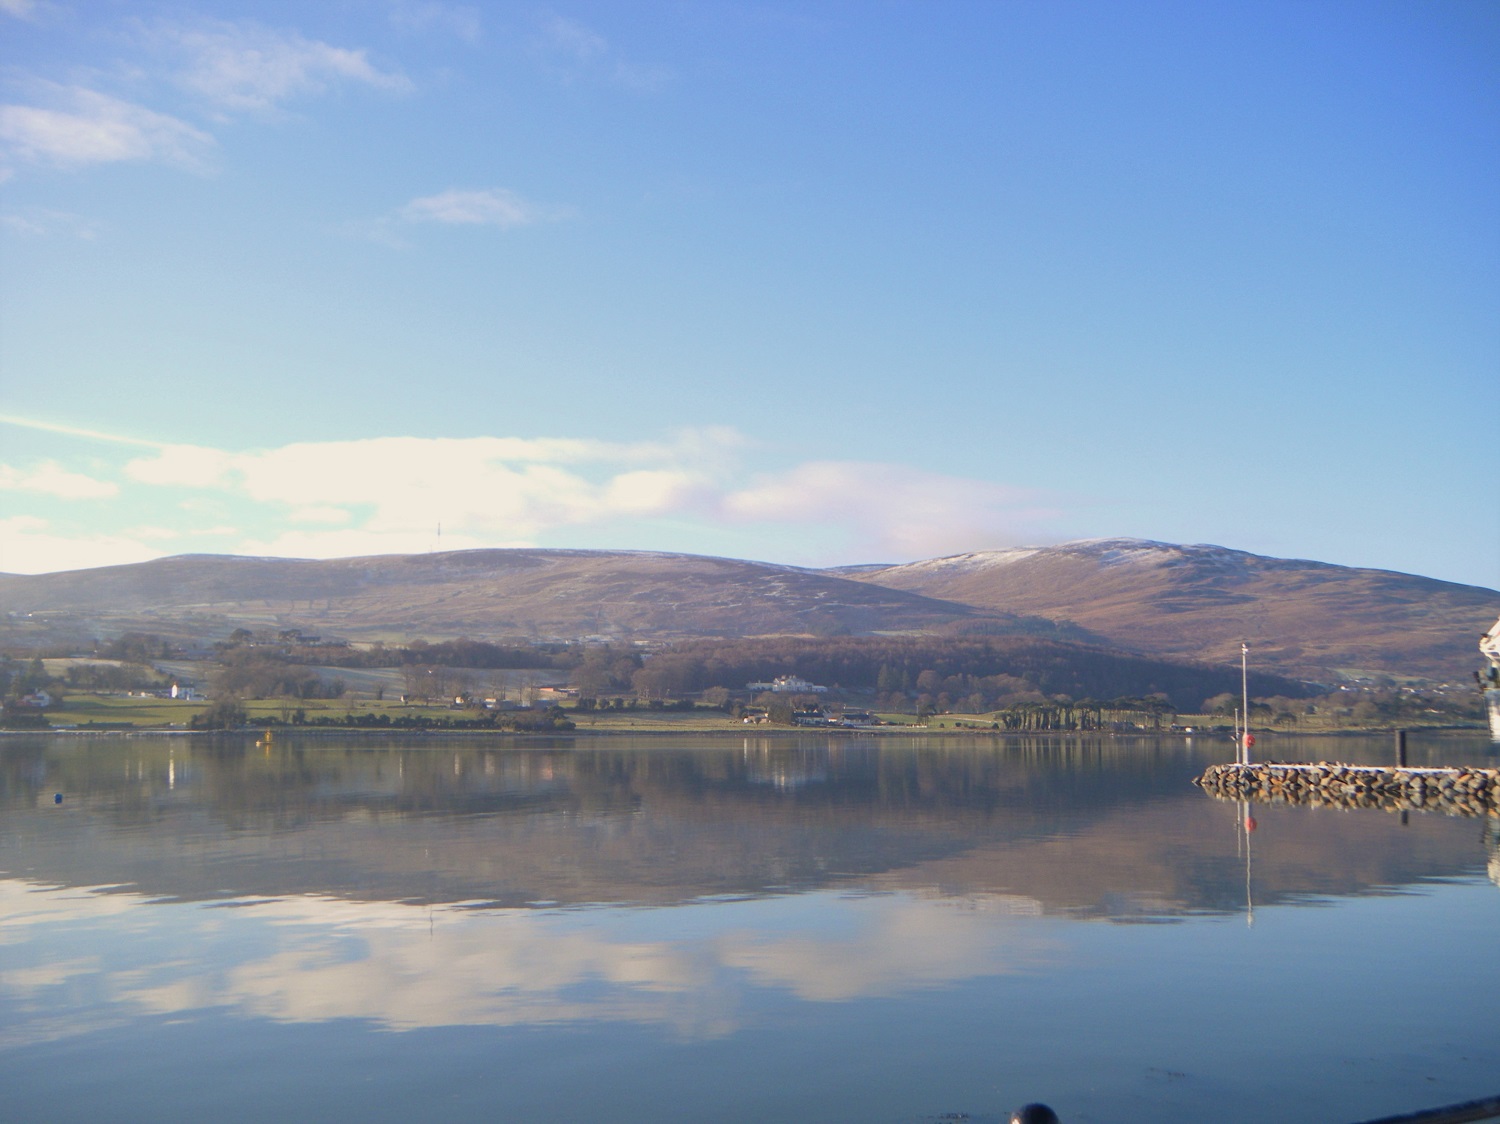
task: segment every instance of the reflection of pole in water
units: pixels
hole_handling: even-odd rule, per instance
[[[1242,801],[1240,805],[1240,822],[1243,832],[1243,853],[1245,872],[1246,918],[1247,927],[1254,927],[1254,912],[1252,890],[1252,859],[1251,836],[1258,824],[1251,814],[1248,801]]]
[[[1236,850],[1236,858],[1244,858],[1244,837],[1243,826],[1245,802],[1241,800],[1234,808],[1237,852]]]

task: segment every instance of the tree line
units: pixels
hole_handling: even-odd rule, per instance
[[[1088,699],[1163,698],[1181,710],[1195,710],[1214,695],[1239,692],[1238,669],[1172,661],[1037,636],[794,637],[693,639],[661,645],[495,642],[466,639],[357,647],[340,642],[312,642],[296,630],[257,635],[241,628],[217,646],[210,690],[235,697],[341,697],[346,685],[312,668],[402,668],[408,693],[449,697],[462,692],[464,669],[562,670],[583,697],[667,700],[695,697],[743,694],[747,684],[790,673],[885,709],[981,712],[1027,704]],[[152,634],[128,633],[97,650],[143,669],[153,660],[177,654],[169,642]],[[1285,677],[1256,673],[1251,676],[1252,694],[1297,700],[1310,696],[1316,689]],[[101,672],[99,687],[115,677]],[[139,671],[119,675],[139,680]]]
[[[1176,662],[1043,638],[1013,637],[789,638],[684,641],[650,653],[629,676],[630,688],[653,697],[671,697],[715,687],[743,690],[746,684],[790,673],[835,690],[874,696],[877,704],[910,710],[925,703],[939,710],[980,712],[1024,703],[1063,699],[1163,698],[1181,710],[1198,707],[1206,697],[1238,687],[1239,669]],[[1306,684],[1275,675],[1253,674],[1251,688],[1256,694],[1304,697],[1313,692]],[[627,670],[622,661],[602,666],[618,685]]]

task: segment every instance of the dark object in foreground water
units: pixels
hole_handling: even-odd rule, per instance
[[[1055,1112],[1045,1104],[1037,1103],[1029,1103],[1014,1111],[1010,1118],[1010,1124],[1060,1124],[1059,1119]]]
[[[59,792],[54,794],[54,803],[59,805],[63,803],[63,794]]]

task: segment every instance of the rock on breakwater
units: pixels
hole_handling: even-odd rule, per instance
[[[1391,768],[1319,762],[1298,764],[1222,764],[1209,767],[1195,782],[1216,798],[1233,801],[1271,802],[1347,808],[1377,808],[1389,811],[1436,811],[1451,815],[1500,817],[1500,769],[1470,768]]]

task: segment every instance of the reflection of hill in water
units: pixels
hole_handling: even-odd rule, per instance
[[[822,887],[1023,895],[1054,911],[1117,917],[1235,909],[1244,901],[1244,874],[1237,853],[1233,810],[1203,797],[1190,783],[1206,762],[1174,741],[1045,738],[978,744],[749,739],[691,749],[558,739],[550,748],[483,748],[478,742],[286,741],[265,749],[248,742],[145,738],[84,743],[10,740],[0,747],[6,869],[31,879],[77,885],[130,884],[147,893],[182,898],[313,893],[373,900],[666,904],[709,895],[756,895]],[[1257,905],[1303,896],[1357,894],[1472,870],[1485,860],[1473,825],[1418,815],[1406,829],[1387,815],[1260,808],[1254,867]]]

